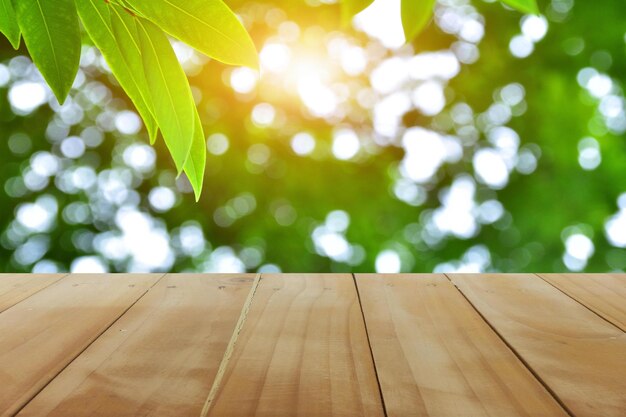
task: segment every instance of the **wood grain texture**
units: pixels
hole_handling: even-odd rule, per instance
[[[253,281],[254,275],[204,275],[183,274],[166,276],[69,366],[17,415],[24,416],[161,416],[199,416],[221,360]]]
[[[0,416],[11,416],[24,405],[121,315],[159,279],[161,275],[117,275],[81,274],[69,276],[37,293],[0,314]]]
[[[39,291],[61,279],[66,274],[0,274],[0,313]]]
[[[384,415],[356,290],[352,277],[346,274],[327,275],[282,274],[278,275],[263,275],[252,301],[245,323],[235,343],[232,356],[226,367],[223,380],[209,409],[209,415],[215,417],[255,417],[299,416],[314,417],[347,416],[380,417]]]
[[[626,331],[626,274],[538,274],[542,278],[576,300],[624,331]]]
[[[549,393],[488,325],[444,275],[403,274],[399,275],[357,274],[356,278],[376,366],[386,406],[387,417],[450,417],[467,416],[480,417],[497,416],[501,417],[514,416],[568,416]]]
[[[623,417],[626,412],[626,333],[598,316],[537,276],[529,274],[449,274],[451,279],[494,328],[554,392],[573,415],[580,417],[584,416]]]

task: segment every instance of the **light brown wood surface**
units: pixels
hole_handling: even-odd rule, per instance
[[[374,369],[355,286],[352,278],[349,274],[328,276],[320,275],[286,274],[282,275],[263,275],[255,294],[243,327],[235,342],[233,354],[226,366],[224,376],[209,409],[209,415],[214,417],[253,416],[273,417],[288,416],[324,417],[339,416],[380,417],[384,415]]]
[[[152,289],[23,409],[19,416],[103,416],[195,416],[199,416],[223,355],[244,303],[252,286],[254,275],[203,275],[184,274],[164,276]]]
[[[202,274],[103,274],[55,276],[0,274],[0,353],[0,416],[40,417],[129,416],[186,417],[488,417],[530,416],[626,417],[626,333],[623,328],[626,299],[623,275],[558,274],[554,275],[516,274],[409,274],[389,275],[311,274],[230,275]]]
[[[369,336],[388,416],[393,417],[523,416],[568,416],[562,408],[488,325],[444,275],[403,275],[357,274],[356,278]]]
[[[529,274],[449,274],[450,278],[495,329],[554,392],[574,416],[581,417],[622,417],[626,415],[626,335],[623,331],[606,321],[537,276]]]
[[[568,295],[595,312],[621,329],[626,332],[626,274],[539,274],[539,276]]]
[[[61,279],[65,274],[0,274],[0,313],[39,291]]]
[[[124,275],[74,275],[66,277],[6,310],[0,314],[0,416],[11,416],[20,409],[109,326],[120,316],[159,279],[160,275]]]

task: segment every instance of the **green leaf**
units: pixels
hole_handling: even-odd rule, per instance
[[[11,0],[0,0],[0,32],[6,36],[13,48],[17,50],[19,47],[21,34],[14,9]]]
[[[258,69],[258,58],[255,47],[249,35],[235,14],[220,0],[124,0],[127,4],[168,33],[193,47],[212,58],[228,64],[249,66]]]
[[[139,96],[135,105],[142,115],[149,135],[151,144],[155,143],[158,132],[158,125],[154,117],[154,112],[143,65],[142,55],[140,45],[141,42],[138,36],[136,18],[121,7],[110,3],[109,8],[111,12],[110,17],[112,31],[115,38],[116,48],[121,56],[129,75],[139,94]]]
[[[102,0],[81,0],[76,2],[78,12],[84,28],[96,46],[100,50],[113,74],[133,103],[143,120],[150,137],[151,143],[155,140],[158,128],[156,122],[148,105],[149,101],[143,96],[148,94],[143,73],[143,66],[138,48],[134,60],[141,65],[138,70],[129,66],[125,57],[122,53],[122,48],[118,47],[118,42],[113,31],[110,14],[111,6]],[[144,94],[140,88],[140,84],[144,89]]]
[[[141,18],[135,18],[147,84],[156,120],[179,173],[181,172],[189,156],[193,141],[195,118],[195,106],[192,99],[187,79],[166,36],[160,29],[150,22]]]
[[[341,0],[341,17],[343,26],[348,26],[353,17],[358,13],[362,11],[370,5],[374,0]]]
[[[196,110],[195,115],[193,142],[189,158],[185,164],[184,170],[194,190],[196,201],[198,201],[200,197],[203,183],[206,160],[206,144],[203,130],[199,115]]]
[[[144,121],[149,136],[149,140],[151,145],[154,145],[158,136],[159,129],[156,121],[152,115],[150,115],[147,117],[141,116]]]
[[[78,70],[81,46],[79,23],[74,0],[19,0],[13,2],[15,9],[18,23],[28,50],[35,64],[54,93],[60,103],[64,102],[70,90]]]
[[[433,13],[433,9],[435,0],[402,0],[401,5],[401,11],[402,21],[406,42],[411,42],[424,28],[429,22]]]
[[[536,0],[500,0],[501,2],[510,6],[524,13],[530,14],[534,14],[539,15],[539,9]]]

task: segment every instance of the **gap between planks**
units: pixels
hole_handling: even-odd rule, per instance
[[[216,375],[200,415],[200,417],[206,417],[219,390],[223,377],[233,353],[235,345],[245,323],[255,294],[261,279],[261,275],[259,272],[255,278],[247,298],[245,302],[234,330],[221,361]]]
[[[363,305],[360,294],[356,279],[357,281],[355,273],[351,273],[355,289],[365,331],[366,338],[373,366],[382,406],[383,410],[384,416],[387,417],[388,415],[386,407],[382,388],[374,356],[371,342],[366,320],[365,315],[363,309]]]
[[[558,396],[554,390],[546,383],[530,365],[517,351],[503,336],[487,319],[470,300],[449,276],[444,273],[443,275],[448,279],[460,294],[489,327],[517,358],[529,371],[535,378],[563,409],[570,417],[575,417],[575,415]]]
[[[537,277],[557,290],[569,298],[573,300],[582,306],[601,319],[617,329],[622,332],[626,333],[623,329],[616,324],[609,320],[604,316],[575,297],[569,294],[558,286],[543,277],[540,274],[532,273]]]
[[[49,379],[38,391],[34,393],[30,399],[18,409],[17,409],[13,415],[17,415],[36,397],[54,380],[80,356],[110,328],[117,322],[158,283],[168,274],[164,273],[150,285],[143,294],[142,294],[116,317],[112,322],[97,335],[64,366]],[[69,272],[54,283],[56,283],[69,276]],[[49,286],[44,287],[48,288]]]
[[[70,273],[65,273],[67,274],[62,275],[57,279],[56,280],[51,282],[35,291],[24,298],[9,306],[4,308],[0,308],[0,313],[1,313],[23,302],[34,295],[55,284],[59,282],[64,279],[70,275]]]
[[[262,274],[257,274],[247,299],[245,303],[234,331],[221,361],[215,378],[208,396],[203,407],[200,417],[206,417],[210,411],[212,403],[215,399],[218,392],[226,370],[233,353],[238,338],[244,326],[255,294],[262,278]],[[360,295],[356,281],[356,277],[353,273],[351,274],[357,300],[361,314],[365,333],[372,362],[384,415],[386,417],[387,415],[383,394],[374,358],[362,304]]]

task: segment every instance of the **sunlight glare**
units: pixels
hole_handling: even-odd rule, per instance
[[[473,161],[474,169],[478,178],[486,184],[495,189],[501,189],[505,187],[508,182],[509,176],[509,172],[506,164],[499,152],[493,149],[485,148],[477,151],[474,156]]]
[[[401,270],[401,261],[400,257],[396,251],[389,249],[388,250],[384,250],[377,255],[375,263],[375,268],[377,273],[399,273]]]
[[[46,102],[47,98],[47,90],[41,82],[22,82],[14,84],[10,89],[8,97],[12,107],[13,107],[18,114],[28,114],[35,110]]]
[[[255,125],[261,127],[265,127],[271,125],[274,121],[276,114],[275,107],[268,103],[259,103],[253,108],[252,115],[252,119]]]
[[[315,146],[315,141],[314,137],[310,134],[305,132],[300,132],[293,136],[291,141],[291,145],[293,150],[296,154],[301,156],[305,156],[309,154],[314,150]]]
[[[322,83],[319,75],[315,72],[315,68],[303,71],[298,71],[297,83],[299,96],[305,105],[314,116],[323,117],[328,117],[333,115],[338,105],[338,98],[332,90]]]
[[[397,49],[404,45],[405,39],[401,19],[401,4],[400,0],[376,0],[369,6],[354,17],[354,24],[356,28],[361,30],[373,38],[377,39],[386,47],[392,49]]]
[[[587,137],[580,140],[578,144],[578,148],[579,152],[578,161],[581,167],[585,170],[590,171],[596,169],[601,163],[602,157],[599,144],[597,140],[591,137]]]
[[[258,80],[258,72],[246,67],[234,68],[230,75],[230,82],[231,86],[237,93],[244,94],[250,93],[256,87]]]
[[[429,116],[434,116],[441,112],[445,106],[446,102],[442,85],[434,81],[428,81],[419,85],[413,92],[412,99],[415,106],[420,110],[422,114]]]
[[[291,52],[288,46],[281,43],[266,43],[259,54],[261,69],[276,73],[281,73],[288,69],[291,59]]]
[[[534,50],[534,44],[532,40],[528,36],[524,35],[515,35],[511,40],[509,44],[509,48],[512,55],[517,58],[525,58],[531,55]]]
[[[462,176],[455,179],[451,186],[443,191],[440,199],[443,205],[436,209],[433,214],[433,222],[437,229],[446,234],[452,234],[461,239],[467,239],[473,237],[478,230],[478,226],[475,218],[473,214],[476,208],[474,198],[476,191],[476,185],[470,177]]]
[[[431,52],[421,53],[414,56],[408,61],[408,69],[410,77],[416,80],[426,80],[436,78],[444,79],[448,80],[453,78],[460,72],[460,65],[456,56],[450,51],[439,51],[437,52]]]
[[[360,75],[365,69],[367,65],[367,57],[363,48],[355,46],[351,46],[346,48],[342,51],[341,58],[341,65],[343,69],[348,75],[355,76]]]
[[[441,136],[437,133],[420,127],[413,127],[406,130],[402,140],[402,144],[406,153],[401,165],[402,172],[409,178],[419,183],[427,182],[433,177],[446,157],[446,149]]]
[[[230,145],[228,137],[222,133],[213,133],[208,137],[207,142],[207,148],[210,153],[214,155],[222,155],[228,151]]]
[[[525,35],[534,42],[540,41],[546,34],[548,30],[548,23],[545,17],[532,15],[527,15],[522,18],[521,26],[522,32]]]
[[[108,269],[101,259],[97,256],[84,256],[73,259],[70,269],[71,273],[104,273],[108,272]]]
[[[348,160],[354,157],[358,153],[360,146],[359,138],[353,130],[347,129],[341,129],[336,131],[333,138],[332,151],[335,157],[340,160]]]

